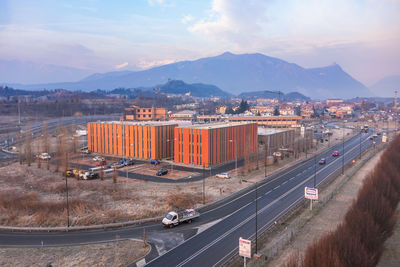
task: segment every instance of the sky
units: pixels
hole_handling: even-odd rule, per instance
[[[260,53],[298,64],[304,67],[320,67],[337,63],[352,76],[368,86],[386,76],[400,75],[400,0],[201,0],[57,0],[0,0],[0,60],[26,62],[33,64],[47,64],[81,69],[91,72],[103,72],[123,70],[139,70],[183,60],[194,60],[199,58],[218,55],[226,51],[234,53]]]

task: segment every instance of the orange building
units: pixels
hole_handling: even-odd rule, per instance
[[[154,108],[156,107],[148,108],[144,108],[137,106],[133,105],[130,107],[125,109],[125,119],[128,120],[149,121],[163,121],[167,119],[167,110],[164,108]]]
[[[217,124],[197,125],[186,127],[184,126],[175,128],[174,162],[178,163],[201,166],[208,167],[225,163],[236,159],[240,158],[257,153],[257,146],[258,142],[257,129],[257,123],[215,123]]]
[[[160,122],[140,122],[118,121],[112,122],[94,122],[88,123],[88,149],[93,152],[124,157],[143,159],[159,159],[172,157],[174,129],[177,125],[176,123]]]
[[[281,128],[290,127],[300,127],[302,123],[302,117],[300,116],[234,116],[228,118],[229,123],[230,122],[254,122],[261,126],[272,127],[277,127]]]

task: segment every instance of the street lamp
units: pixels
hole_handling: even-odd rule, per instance
[[[345,154],[344,147],[344,126],[342,129],[343,136],[342,137],[342,149],[343,153],[342,158],[342,176],[344,173],[344,158]]]
[[[167,142],[171,144],[170,147],[170,152],[172,156],[171,169],[171,173],[173,172],[173,168],[174,156],[174,152],[172,148],[171,150],[171,147],[173,144],[172,140],[173,142],[175,139],[173,140],[167,139]]]
[[[70,225],[69,216],[69,201],[68,186],[68,178],[66,174],[66,171],[65,173],[66,189],[66,199],[67,215],[67,227],[71,226]],[[68,159],[68,153],[67,151],[66,156]]]
[[[361,161],[361,155],[362,151],[361,144],[362,135],[362,131],[360,129],[360,138],[359,142],[360,140],[359,144],[360,142],[359,147],[359,151],[360,149],[359,154],[359,158]]]
[[[237,173],[237,144],[236,140],[232,140],[234,139],[228,141],[233,143],[234,141],[235,149],[235,170]]]
[[[256,193],[255,200],[256,207],[255,214],[255,254],[257,254],[258,250],[257,244],[258,238],[258,204],[258,181],[254,182],[247,180],[242,180],[242,182],[245,182],[255,184],[255,195]]]

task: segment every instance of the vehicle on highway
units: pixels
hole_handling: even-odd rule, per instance
[[[160,161],[156,159],[154,159],[150,161],[151,164],[156,165],[160,164]]]
[[[38,157],[39,159],[44,160],[50,160],[51,158],[51,156],[47,153],[41,153]]]
[[[158,176],[162,176],[167,174],[168,172],[168,170],[166,169],[161,169],[157,171],[156,175]]]
[[[228,173],[218,173],[220,174],[216,174],[217,179],[218,178],[222,178],[227,179],[231,178],[230,174]]]
[[[125,160],[125,166],[131,166],[135,164],[135,162],[131,159],[127,159],[129,160]]]
[[[369,126],[368,125],[364,125],[363,127],[362,125],[362,130],[366,133],[368,133],[369,129]]]
[[[327,159],[323,158],[321,160],[320,158],[319,164],[322,165],[326,164],[326,160]]]
[[[165,218],[163,218],[162,223],[164,226],[172,228],[174,226],[176,226],[184,222],[191,223],[193,219],[194,219],[200,216],[200,214],[193,209],[186,209],[184,210],[179,212],[171,211],[167,214]]]
[[[339,151],[335,151],[332,153],[333,154],[331,155],[335,157],[340,155]]]

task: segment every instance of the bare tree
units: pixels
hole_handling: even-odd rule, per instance
[[[22,153],[22,136],[21,132],[18,132],[17,135],[17,141],[18,153],[18,157],[19,163],[21,166],[23,162]]]
[[[50,154],[50,145],[48,129],[48,125],[46,121],[43,121],[42,124],[42,147],[44,151],[45,152]],[[49,170],[50,162],[50,160],[47,160],[47,170]]]
[[[77,151],[77,135],[75,134],[77,127],[75,123],[76,122],[73,122],[70,127],[71,133],[73,137],[72,142],[72,153],[74,153],[74,155]]]
[[[28,123],[25,128],[25,153],[26,159],[28,166],[31,166],[32,158],[32,141],[31,134],[32,136],[31,130],[30,123]]]
[[[113,179],[113,183],[117,183],[117,171],[115,167],[114,167],[112,179]]]

